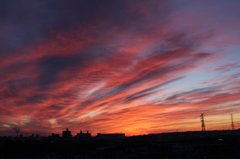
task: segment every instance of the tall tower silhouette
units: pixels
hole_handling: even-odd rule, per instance
[[[205,127],[204,118],[204,113],[203,113],[199,116],[201,117],[200,120],[201,118],[202,127],[202,131],[206,131]]]
[[[235,130],[234,125],[233,119],[233,115],[231,113],[231,124],[232,130]]]

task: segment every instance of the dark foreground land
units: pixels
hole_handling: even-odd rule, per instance
[[[86,140],[72,138],[68,139],[45,137],[32,138],[30,137],[15,138],[9,137],[0,137],[0,158],[3,159],[77,159],[206,159],[240,159],[240,133],[237,131],[222,131],[200,132],[171,133],[157,134],[153,134],[141,136],[136,136],[120,139],[99,139],[93,138]]]

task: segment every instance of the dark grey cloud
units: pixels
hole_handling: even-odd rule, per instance
[[[49,32],[47,30],[48,25],[47,24],[51,25],[51,21],[48,20],[47,10],[45,10],[45,5],[43,1],[36,1],[24,0],[22,1],[15,0],[11,1],[0,1],[1,11],[0,17],[1,30],[3,31],[0,35],[4,40],[1,43],[1,54],[13,51],[16,51],[28,45],[33,44],[40,41],[44,39]]]
[[[156,92],[153,90],[155,90],[159,88],[167,85],[176,81],[180,80],[184,78],[184,76],[179,76],[181,77],[174,78],[165,82],[159,84],[143,90],[136,93],[134,93],[130,95],[127,96],[125,100],[125,102],[127,102],[135,100],[149,95]]]
[[[14,113],[10,110],[8,109],[6,109],[6,106],[5,108],[0,108],[0,115],[3,116],[10,116]]]
[[[61,72],[63,72],[72,69],[78,69],[75,67],[82,65],[84,65],[85,61],[84,60],[84,56],[81,57],[81,58],[78,56],[47,56],[40,59],[39,60],[39,70],[38,70],[40,74],[39,75],[39,84],[45,86],[43,85],[47,85],[57,81],[56,75],[57,75]]]
[[[64,108],[62,106],[56,105],[52,105],[48,107],[48,109],[55,110],[62,110]]]
[[[31,95],[27,97],[26,98],[26,102],[29,103],[33,103],[37,104],[44,103],[44,99],[45,101],[49,95],[47,94],[40,93],[36,93],[36,94]]]
[[[219,92],[220,90],[218,88],[210,86],[211,87],[207,87],[194,89],[190,91],[183,92],[177,93],[165,99],[168,100],[175,100],[179,98],[183,98],[184,100],[185,96],[189,96],[191,98],[205,97],[213,95]]]
[[[1,99],[7,98],[11,98],[18,97],[19,95],[19,91],[16,85],[13,81],[7,81],[9,82],[5,82],[3,86],[4,86],[2,90],[1,92],[0,90],[0,99],[3,98]]]
[[[69,31],[76,30],[83,26],[97,28],[103,31],[116,30],[126,30],[139,33],[151,29],[151,27],[156,27],[154,24],[150,23],[149,17],[145,15],[139,6],[145,5],[145,7],[151,7],[150,14],[155,15],[161,22],[165,18],[167,9],[162,8],[160,11],[154,4],[152,1],[147,2],[143,0],[135,1],[135,0],[130,3],[126,0],[117,1],[107,0],[98,1],[94,0],[67,0],[69,1],[61,0],[50,0],[52,1],[44,0],[40,1],[32,0],[14,0],[10,1],[1,1],[0,4],[1,8],[0,21],[2,33],[0,34],[1,40],[0,54],[18,50],[45,40],[56,34]]]

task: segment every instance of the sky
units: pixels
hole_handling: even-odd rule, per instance
[[[168,0],[50,0],[0,0],[0,7],[0,134],[14,133],[13,128],[21,127],[21,132],[36,133],[60,133],[68,127],[74,135],[82,130],[84,132],[88,130],[93,135],[100,133],[124,133],[128,136],[155,133],[183,131],[201,131],[200,114],[204,112],[206,130],[226,130],[231,129],[231,113],[237,130],[240,126],[240,2],[236,0]]]

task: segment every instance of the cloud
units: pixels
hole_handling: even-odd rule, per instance
[[[186,29],[173,29],[172,24],[176,11],[170,2],[155,0],[114,1],[110,0],[100,1],[87,0],[73,1],[56,0],[50,1],[44,0],[40,2],[26,0],[10,2],[0,2],[0,6],[4,6],[1,15],[1,31],[0,37],[2,44],[0,48],[0,120],[0,131],[6,129],[3,125],[22,122],[22,127],[27,131],[34,131],[45,132],[60,131],[66,127],[72,128],[75,133],[78,128],[87,129],[94,133],[101,132],[125,132],[129,134],[153,132],[157,131],[159,125],[172,128],[173,123],[178,121],[184,123],[188,123],[184,120],[195,118],[194,114],[200,113],[204,110],[210,112],[221,108],[213,105],[231,100],[236,101],[239,96],[238,80],[239,74],[228,75],[206,81],[204,87],[200,86],[185,89],[184,85],[192,82],[187,75],[192,72],[196,72],[203,66],[207,65],[218,58],[218,52],[207,49],[203,49],[207,42],[215,38],[216,34],[204,34],[200,31],[196,32]],[[237,65],[226,64],[216,70],[231,69]],[[232,106],[228,111],[236,110],[234,104],[228,104]]]
[[[231,63],[233,64],[228,64],[223,66],[219,66],[219,67],[214,70],[216,71],[226,71],[234,69],[238,67],[239,67],[237,63]]]

